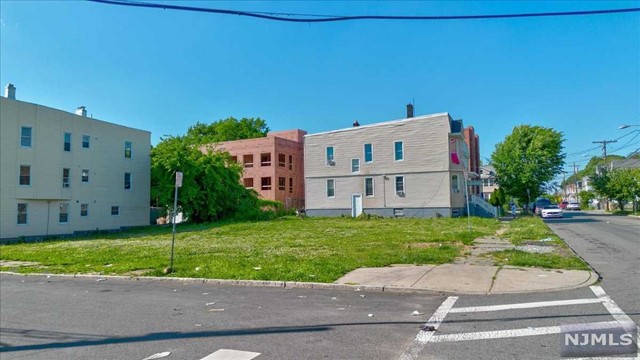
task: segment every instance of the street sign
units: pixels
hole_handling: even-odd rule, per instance
[[[182,172],[176,172],[176,180],[175,185],[176,187],[180,187],[182,186],[183,174]]]
[[[481,186],[482,184],[482,180],[468,180],[467,182],[468,186]]]

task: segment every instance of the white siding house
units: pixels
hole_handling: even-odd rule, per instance
[[[307,135],[305,137],[305,185],[306,213],[310,216],[334,216],[343,214],[357,217],[362,212],[387,216],[428,217],[440,216],[461,216],[465,211],[464,175],[468,168],[469,153],[463,137],[461,120],[453,120],[448,113],[442,113]]]
[[[1,148],[0,195],[0,239],[72,234],[78,232],[119,229],[123,227],[148,225],[150,214],[150,133],[86,117],[86,111],[82,106],[75,114],[15,99],[15,88],[8,90],[8,98],[0,97],[0,144]]]

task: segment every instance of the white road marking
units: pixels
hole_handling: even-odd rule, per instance
[[[598,303],[604,301],[598,298],[592,298],[590,299],[574,299],[568,300],[548,301],[538,302],[522,303],[498,305],[455,308],[452,309],[448,312],[453,313],[482,312],[498,311],[507,310],[522,309],[555,306],[576,305]]]
[[[260,353],[243,351],[234,350],[226,349],[222,349],[210,354],[200,360],[250,360],[260,355]]]
[[[433,335],[434,331],[425,331],[421,330],[412,343],[401,356],[399,360],[415,360],[425,345]],[[446,299],[442,303],[425,325],[433,327],[434,330],[437,330],[443,320],[458,298],[457,296],[451,296]]]
[[[632,319],[608,296],[600,286],[589,286],[594,293],[602,302],[605,307],[609,312],[618,322],[623,323],[634,323]]]
[[[172,353],[167,351],[168,352],[157,353],[145,358],[145,359],[142,360],[151,360],[158,359],[169,356]]]
[[[543,335],[558,334],[563,331],[563,327],[559,326],[549,326],[547,327],[535,327],[515,329],[492,331],[448,334],[444,335],[436,335],[432,336],[429,342],[435,343],[442,342],[464,341],[479,340],[495,339]],[[609,328],[621,325],[616,321],[609,321],[607,322],[599,322],[580,324],[582,326],[587,329]]]

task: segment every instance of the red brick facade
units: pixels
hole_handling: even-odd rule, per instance
[[[464,134],[465,142],[469,150],[469,165],[470,179],[480,179],[479,175],[480,173],[480,164],[479,141],[479,136],[475,132],[473,126],[469,126],[464,129]],[[475,194],[480,194],[481,190],[481,186],[470,186],[470,193]]]

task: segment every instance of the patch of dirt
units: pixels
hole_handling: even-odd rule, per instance
[[[0,260],[0,266],[7,267],[13,267],[34,266],[40,266],[41,264],[37,262],[21,261],[4,260]]]
[[[505,234],[508,229],[507,227],[504,227],[500,228],[500,229],[496,231],[496,236],[500,237],[501,236]]]
[[[122,275],[135,277],[138,276],[144,276],[144,274],[148,272],[153,271],[153,269],[142,269],[138,270],[135,270],[128,272]]]

